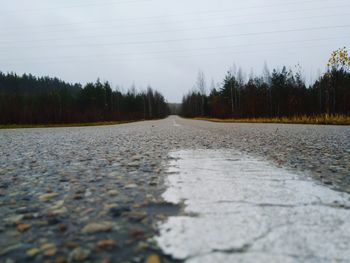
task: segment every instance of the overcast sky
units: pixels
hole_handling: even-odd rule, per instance
[[[306,82],[317,77],[318,70],[323,71],[332,50],[345,46],[350,46],[350,4],[349,0],[182,0],[17,0],[3,1],[0,11],[0,72],[31,73],[38,76],[46,75],[56,76],[66,81],[86,83],[98,79],[110,81],[114,87],[119,86],[127,90],[134,82],[138,89],[144,89],[149,85],[163,93],[169,102],[180,102],[183,95],[193,88],[199,69],[203,71],[209,84],[213,80],[217,83],[221,83],[226,72],[235,64],[243,69],[248,76],[252,70],[256,74],[261,74],[265,60],[270,69],[285,65],[292,68],[298,63],[302,66]]]

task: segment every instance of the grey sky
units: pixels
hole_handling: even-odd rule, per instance
[[[86,83],[97,79],[108,80],[115,86],[119,85],[127,89],[134,83],[138,89],[143,89],[150,85],[163,93],[169,102],[180,102],[183,95],[192,88],[199,70],[204,72],[209,83],[212,78],[217,82],[221,82],[226,72],[234,64],[242,67],[248,76],[252,69],[257,74],[261,73],[265,60],[271,68],[285,66],[292,67],[300,62],[307,82],[316,77],[318,69],[323,70],[331,51],[340,47],[349,46],[350,14],[350,2],[346,0],[287,0],[283,1],[271,0],[168,0],[33,0],[12,0],[3,2],[0,11],[0,71],[56,76],[66,81]]]

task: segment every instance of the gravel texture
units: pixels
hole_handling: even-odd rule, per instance
[[[329,187],[350,193],[350,126],[281,125],[277,124],[224,124],[187,120],[176,117],[171,117],[166,120],[142,122],[112,126],[72,128],[0,130],[0,262],[101,262],[157,262],[160,258],[163,262],[172,261],[161,253],[152,238],[157,234],[157,223],[181,211],[181,207],[164,202],[160,196],[164,189],[163,181],[166,176],[167,163],[170,161],[169,152],[180,149],[233,149],[264,158],[278,165],[309,172],[315,178]]]

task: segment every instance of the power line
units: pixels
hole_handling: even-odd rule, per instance
[[[350,40],[349,37],[333,37],[331,38],[320,38],[305,40],[283,41],[268,42],[256,43],[256,42],[249,44],[239,45],[221,46],[206,48],[199,48],[182,50],[170,50],[150,52],[143,52],[138,54],[133,52],[116,54],[116,56],[113,55],[99,56],[99,58],[108,59],[116,59],[123,58],[123,56],[146,55],[170,54],[179,53],[198,51],[215,50],[219,50],[235,48],[240,47],[251,47],[267,45],[276,45],[283,44],[283,45],[287,44],[296,43],[294,44],[303,43],[317,41],[333,40],[342,39]],[[68,61],[76,61],[76,59],[86,58],[90,58],[92,56],[90,55],[86,56],[77,56],[75,57],[71,56],[63,57],[59,57],[64,59],[68,58],[69,60]],[[46,59],[50,60],[50,58],[33,57],[29,59],[35,59],[35,63],[42,61]],[[19,59],[17,62],[27,62],[27,61]],[[66,60],[59,62],[66,62]]]
[[[279,14],[283,14],[299,12],[304,11],[313,11],[317,9],[317,8],[312,8],[314,9],[306,10],[308,9],[294,10],[290,10],[287,12],[279,12]],[[345,7],[349,7],[350,5],[346,5],[342,6],[335,6],[319,8],[318,9],[327,9],[327,10],[335,8],[338,9],[342,9]],[[74,32],[76,31],[75,29],[71,30],[73,29],[67,30],[67,29],[65,30],[50,30],[51,33],[68,32],[72,31]],[[123,25],[123,28],[133,26],[138,28],[141,26],[139,25]],[[221,20],[226,18],[224,17],[214,19],[216,20],[220,19]],[[213,19],[205,19],[207,21],[213,21]],[[182,21],[183,22],[190,22],[188,21]],[[191,20],[193,21],[197,21],[198,19],[196,20]],[[45,32],[46,35],[49,32]],[[145,25],[147,24],[143,24],[141,25]],[[202,20],[204,20],[203,19],[199,19]],[[178,21],[178,22],[182,22],[180,21]],[[91,30],[92,29],[88,30],[91,31]],[[164,24],[163,22],[162,25]],[[236,16],[235,18],[237,18]],[[157,22],[156,24],[158,24]]]
[[[87,24],[91,24],[109,22],[115,21],[124,22],[149,20],[163,18],[175,17],[183,15],[194,15],[224,13],[246,9],[261,9],[261,8],[281,6],[304,3],[326,2],[329,0],[308,0],[310,1],[292,2],[287,2],[280,5],[274,5],[256,6],[241,8],[235,8],[222,10],[212,11],[207,11],[193,12],[178,14],[173,14],[157,16],[142,17],[136,18],[117,18],[100,20],[90,21],[85,21],[69,23],[54,24],[46,25],[26,26],[25,28],[30,28],[55,27],[75,25]],[[340,5],[336,6],[333,5],[328,7],[313,7],[309,9],[288,10],[287,12],[279,12],[279,14],[306,11],[313,10],[311,11],[318,10],[339,8],[350,7],[349,3],[344,5]],[[9,27],[3,28],[9,31],[13,29],[20,28],[24,27],[16,26],[14,27]],[[199,20],[206,20],[211,18],[206,17]],[[246,15],[241,16],[233,16],[236,17],[246,17]],[[257,14],[263,14],[266,12],[261,12]],[[188,21],[194,21],[193,19]]]
[[[284,30],[266,31],[258,32],[246,33],[223,35],[209,36],[203,37],[183,38],[163,40],[139,41],[120,42],[110,43],[81,44],[59,45],[54,45],[49,47],[54,48],[60,48],[77,47],[81,48],[82,47],[108,46],[134,45],[142,45],[153,44],[170,43],[188,41],[206,40],[219,39],[231,38],[236,37],[241,37],[252,36],[273,34],[284,33],[300,32],[315,31],[327,29],[336,29],[349,28],[350,25],[337,25],[335,26],[325,26],[305,28],[294,29]],[[25,47],[21,46],[11,46],[11,48],[44,48],[48,46],[38,46],[29,46]]]
[[[54,10],[55,11],[59,9],[67,9],[84,7],[99,6],[112,5],[127,4],[131,4],[149,2],[153,0],[131,0],[129,1],[115,1],[92,3],[88,4],[84,4],[68,6],[61,7],[43,8],[34,9],[20,10],[12,10],[5,12],[1,12],[0,14],[17,13],[37,12]]]
[[[87,4],[83,4],[68,6],[61,6],[45,8],[32,9],[22,10],[11,10],[7,12],[2,12],[5,13],[31,12],[42,11],[53,10],[62,9],[66,9],[84,7],[107,5],[130,3],[147,2],[153,0],[132,0],[128,1],[117,1],[99,2]],[[295,1],[287,2],[280,4],[274,4],[258,6],[255,5],[247,7],[236,8],[230,10],[237,10],[256,9],[270,7],[282,6],[294,4],[306,3],[325,2],[329,0],[308,0],[306,1]],[[160,18],[172,16],[178,16],[175,14],[169,14],[167,15],[155,16],[140,18],[130,18],[133,19],[147,19]],[[200,13],[205,14],[208,12],[189,12],[187,13],[183,13],[180,15],[191,15]],[[211,12],[210,10],[209,13]]]
[[[249,22],[228,24],[224,25],[210,26],[191,28],[171,30],[155,31],[144,32],[127,34],[110,34],[106,35],[106,34],[86,36],[75,36],[67,38],[52,38],[32,40],[25,41],[21,41],[21,43],[35,43],[49,41],[69,40],[76,39],[96,38],[101,37],[105,37],[128,36],[146,35],[155,34],[168,33],[181,32],[190,31],[205,30],[209,29],[229,27],[245,25],[249,25],[265,23],[278,22],[295,21],[307,19],[323,18],[330,17],[336,17],[350,15],[350,13],[345,13],[341,14],[336,14],[316,16],[299,17],[287,19],[282,19],[284,20],[279,19],[265,20]],[[1,41],[0,44],[12,44],[12,41]]]
[[[50,30],[50,32],[54,33],[63,32],[67,32],[74,31],[74,32],[77,30],[63,30],[65,31],[59,30]],[[335,8],[337,9],[341,9],[345,7],[349,7],[350,5],[347,5],[343,6],[337,6],[327,7],[327,9]],[[303,10],[296,10],[288,11],[287,13],[297,12],[304,11],[309,11],[305,9],[301,9]],[[219,19],[224,19],[224,17],[220,17]],[[124,28],[128,26],[123,25],[123,29]],[[206,19],[207,21],[210,20],[214,20],[212,19]],[[279,14],[283,14],[285,13],[279,12]],[[314,8],[311,10],[313,11],[316,9]],[[245,23],[241,23],[239,24],[244,24]],[[138,28],[141,26],[137,26]],[[47,34],[47,32],[44,33]],[[324,9],[326,8],[321,8]],[[194,21],[196,20],[191,20]],[[89,32],[91,31],[90,29]],[[217,20],[216,18],[215,20]],[[164,24],[163,22],[162,24]],[[236,23],[238,24],[240,23]],[[144,23],[143,25],[145,25]],[[29,40],[28,42],[30,42]]]
[[[226,56],[224,57],[230,56],[236,54],[242,55],[256,53],[260,53],[267,52],[271,51],[275,53],[283,52],[286,53],[285,50],[281,50],[281,49],[276,50],[275,48],[268,48],[270,49],[255,50],[251,50],[243,52],[244,51],[234,51],[225,53],[219,52],[196,54],[177,56],[166,57],[162,57],[162,59],[189,59],[194,57],[209,56]],[[89,63],[100,62],[100,60],[96,60],[96,58],[93,59],[95,60],[88,60],[80,61],[72,60],[62,61],[36,62],[34,63],[37,64],[50,64],[71,63],[77,62],[82,63]],[[144,61],[142,60],[148,61],[154,59],[158,59],[160,58],[148,57],[142,57],[138,58],[124,58],[112,59],[108,61]],[[322,45],[313,45],[305,46],[289,47],[289,51],[293,50],[294,49],[309,49],[307,48],[313,49],[323,47],[331,47],[331,44],[324,44]],[[10,65],[14,65],[8,62],[7,66]],[[334,45],[332,45],[332,48],[334,48]]]

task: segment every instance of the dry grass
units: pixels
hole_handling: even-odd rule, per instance
[[[29,128],[51,128],[70,127],[77,127],[96,126],[104,126],[122,124],[126,123],[135,122],[136,121],[112,121],[110,122],[101,122],[85,123],[81,123],[61,124],[12,124],[0,125],[0,129],[10,129]]]
[[[284,117],[282,118],[259,118],[237,119],[228,119],[206,118],[193,118],[196,120],[200,120],[216,122],[223,123],[274,123],[297,124],[308,124],[331,125],[350,125],[350,116],[340,115],[320,115],[318,116],[299,116],[288,118]]]

